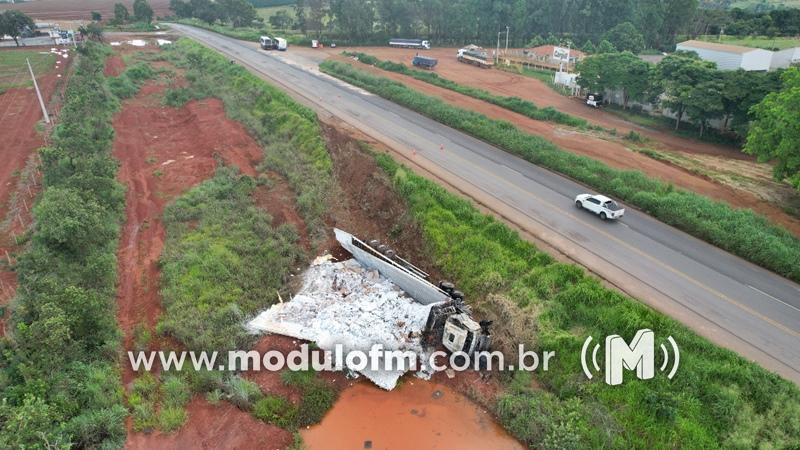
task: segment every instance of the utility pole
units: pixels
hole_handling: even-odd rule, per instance
[[[497,65],[499,62],[499,52],[500,40],[500,36],[502,33],[503,32],[498,32],[497,37],[497,44],[495,56],[495,64]]]
[[[510,27],[508,26],[506,26],[506,34],[505,51],[504,55],[508,56],[507,55],[509,42],[509,37]]]
[[[44,116],[45,123],[50,124],[50,120],[39,88],[36,80],[28,57],[26,60],[33,83],[39,102],[42,112]]]

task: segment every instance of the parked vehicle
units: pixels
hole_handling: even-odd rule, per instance
[[[595,108],[599,108],[603,102],[603,98],[602,94],[598,93],[589,93],[586,97],[586,104]]]
[[[469,45],[469,46],[459,49],[457,53],[457,58],[459,62],[461,62],[476,65],[482,68],[489,68],[493,65],[493,61],[489,57],[487,51],[480,47],[475,45]]]
[[[437,64],[438,60],[434,58],[423,56],[417,55],[413,58],[412,63],[413,65],[419,67],[426,69],[432,70]]]
[[[278,50],[283,51],[287,50],[288,46],[286,39],[278,37],[262,36],[260,38],[260,47],[264,50]]]
[[[602,195],[580,194],[575,198],[575,203],[578,208],[585,209],[594,213],[604,220],[609,219],[618,219],[624,215],[625,209],[620,207],[614,200]]]
[[[426,49],[430,49],[430,43],[428,40],[416,39],[406,39],[394,38],[389,41],[389,46],[393,47],[410,48]]]
[[[311,47],[314,48],[319,48],[319,41],[317,40],[312,40],[311,43]]]
[[[267,36],[260,36],[260,41],[259,39],[261,49],[265,50],[269,50],[273,49],[274,41],[271,37]]]

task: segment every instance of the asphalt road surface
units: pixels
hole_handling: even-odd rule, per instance
[[[574,206],[574,196],[590,189],[518,158],[490,145],[381,98],[319,73],[313,60],[298,54],[260,51],[256,45],[187,26],[171,25],[174,29],[187,35],[239,62],[258,75],[284,88],[293,96],[325,116],[335,117],[393,149],[401,159],[467,195],[539,240],[545,242],[627,293],[680,321],[720,345],[729,348],[800,385],[800,286],[627,207],[626,215],[619,222],[606,222]],[[668,336],[660,336],[655,328],[657,343]]]

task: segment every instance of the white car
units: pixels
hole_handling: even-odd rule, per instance
[[[576,207],[588,210],[600,216],[600,218],[604,220],[609,219],[618,219],[624,215],[625,210],[618,205],[614,200],[602,195],[580,194],[575,199]]]

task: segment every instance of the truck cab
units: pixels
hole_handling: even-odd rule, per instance
[[[270,50],[274,48],[274,41],[271,37],[267,36],[260,36],[259,42],[260,44],[261,49],[266,50]]]
[[[579,194],[575,199],[575,203],[578,208],[585,209],[599,216],[602,220],[611,219],[618,219],[624,215],[625,210],[618,205],[617,202],[603,195]]]
[[[491,341],[491,336],[486,328],[471,318],[469,314],[462,312],[462,313],[450,315],[445,322],[442,339],[442,344],[451,352],[463,352],[470,354],[481,351],[485,351],[489,349]]]

